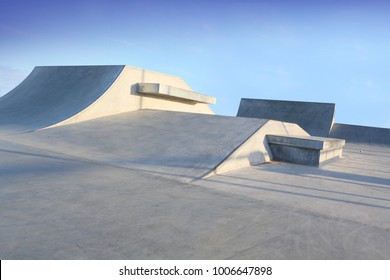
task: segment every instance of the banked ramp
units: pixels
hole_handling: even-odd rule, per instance
[[[79,122],[105,116],[143,109],[155,109],[214,114],[208,104],[215,103],[215,99],[196,93],[179,77],[123,65],[112,66],[44,66],[36,67],[24,81],[9,93],[0,98],[0,134],[17,133],[36,130],[48,127]],[[169,92],[153,92],[144,92],[139,89],[141,83],[147,85],[151,83],[160,88],[168,88]]]

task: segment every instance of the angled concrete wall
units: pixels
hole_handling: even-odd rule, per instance
[[[240,104],[237,116],[242,117],[269,119],[298,124],[301,127],[307,131],[310,135],[327,137],[329,133],[333,123],[335,107],[335,104],[329,103],[300,102],[294,101],[286,101],[242,98]]]

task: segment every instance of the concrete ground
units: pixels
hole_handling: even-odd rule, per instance
[[[347,145],[343,158],[319,168],[296,165],[275,163],[246,168],[188,183],[128,168],[17,143],[14,138],[0,138],[0,259],[390,259],[390,147],[362,145]]]

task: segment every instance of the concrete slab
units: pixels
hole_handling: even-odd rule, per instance
[[[369,127],[365,126],[352,125],[335,123],[332,128],[330,135],[332,137],[340,138],[348,140],[346,142],[355,143],[381,145],[390,146],[390,129],[386,128]]]
[[[327,137],[329,133],[333,123],[335,107],[335,104],[331,103],[300,102],[296,101],[286,101],[242,98],[240,104],[237,116],[242,117],[269,119],[292,123],[296,123],[305,130],[312,136],[318,136]]]

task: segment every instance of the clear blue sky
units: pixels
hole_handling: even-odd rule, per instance
[[[213,108],[217,114],[236,115],[241,97],[336,103],[336,122],[384,127],[390,128],[390,1],[292,1],[231,0],[223,1],[202,0],[160,1],[143,0],[133,1],[104,0],[56,1],[40,1],[0,0],[0,96],[6,93],[24,79],[35,65],[72,65],[125,64],[181,76],[196,91],[217,97],[217,104]]]

